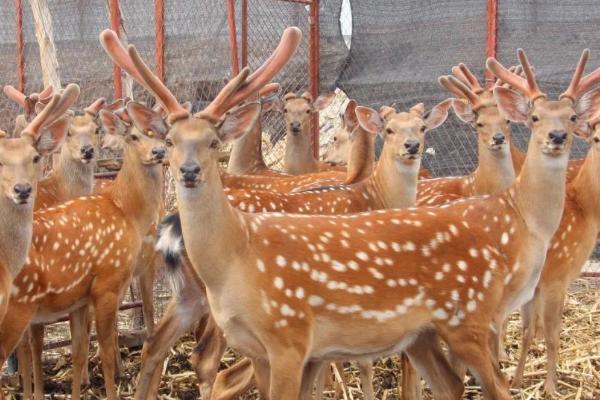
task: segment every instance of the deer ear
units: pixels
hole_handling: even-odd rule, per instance
[[[449,109],[452,103],[452,99],[446,99],[435,106],[427,113],[424,116],[424,122],[427,130],[431,130],[436,128],[443,124],[447,118]]]
[[[359,123],[362,128],[368,132],[373,134],[377,134],[381,132],[384,127],[384,123],[377,111],[373,110],[374,109],[368,107],[358,106],[356,109],[356,115]]]
[[[329,94],[320,95],[313,103],[313,110],[318,111],[322,110],[331,104],[331,103],[335,97],[335,93],[327,93]]]
[[[516,122],[524,122],[528,120],[529,104],[526,98],[518,92],[504,87],[496,87],[493,91],[499,110],[508,120]]]
[[[262,113],[265,113],[272,110],[275,111],[280,111],[281,103],[280,99],[276,96],[271,95],[269,96],[261,97],[260,101],[262,108]]]
[[[471,123],[475,122],[475,114],[473,111],[471,103],[465,101],[460,99],[452,99],[452,107],[455,113],[460,120],[467,123]]]
[[[127,130],[125,125],[121,119],[116,115],[112,112],[105,109],[99,111],[99,114],[101,123],[103,128],[105,132],[109,135],[121,136],[125,134]]]
[[[392,107],[388,106],[382,106],[379,111],[380,116],[386,121],[397,111]]]
[[[348,131],[353,131],[358,124],[359,124],[356,113],[357,104],[355,100],[351,100],[347,105],[343,115],[343,123]]]
[[[157,134],[164,136],[168,133],[168,127],[165,121],[158,113],[147,107],[137,102],[129,102],[126,107],[128,114],[131,118],[133,123],[137,129],[143,132],[151,131]]]
[[[578,115],[580,120],[587,121],[591,120],[596,114],[597,116],[600,106],[600,88],[596,88],[587,92],[578,98],[576,102],[575,109]]]
[[[260,115],[261,109],[260,103],[256,102],[252,102],[239,107],[226,116],[217,126],[219,137],[222,142],[227,142],[241,137],[250,131],[255,124]]]
[[[298,97],[295,93],[291,92],[288,93],[284,95],[286,96],[283,97],[283,101],[286,102],[292,99],[298,98]]]
[[[0,139],[3,139],[9,137],[9,136],[6,131],[5,131],[1,129],[0,130]]]
[[[574,130],[574,134],[582,139],[587,140],[589,140],[592,136],[594,129],[590,124],[588,121],[586,121],[579,119],[576,126]]]
[[[95,117],[97,116],[99,112],[104,106],[106,102],[106,98],[100,98],[95,101],[89,106],[84,109],[85,112]]]
[[[417,115],[422,116],[425,112],[425,107],[423,103],[418,103],[409,109],[410,112]]]
[[[71,119],[70,115],[64,115],[49,126],[43,129],[41,134],[35,141],[34,146],[40,155],[44,156],[53,152],[59,147],[66,135]]]
[[[183,103],[182,106],[188,113],[191,113],[192,109],[192,103],[189,101],[187,101]]]

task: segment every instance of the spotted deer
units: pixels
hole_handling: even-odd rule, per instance
[[[8,312],[0,331],[3,362],[29,324],[54,320],[56,316],[71,312],[74,319],[85,317],[89,304],[93,305],[107,396],[110,400],[116,398],[114,375],[115,370],[116,316],[119,302],[128,285],[145,236],[157,216],[161,200],[160,191],[155,190],[163,184],[162,162],[166,152],[161,138],[167,127],[155,118],[152,111],[137,103],[129,103],[127,107],[137,128],[126,135],[123,167],[110,190],[99,195],[78,198],[54,207],[35,213],[32,245],[26,265],[15,279]],[[80,382],[82,369],[87,355],[87,323],[77,322],[72,325],[80,330],[73,335],[74,382]],[[79,384],[73,384],[73,398],[79,398]]]
[[[55,125],[55,129],[46,129],[63,116],[65,112],[77,98],[79,94],[79,87],[75,85],[69,85],[63,94],[55,94],[44,111],[35,116],[22,131],[20,138],[10,138],[3,132],[0,141],[0,171],[2,194],[2,223],[0,227],[1,242],[0,249],[2,256],[0,260],[0,321],[4,320],[8,309],[10,295],[14,277],[18,275],[27,260],[28,250],[31,244],[31,235],[33,227],[33,208],[39,175],[39,166],[41,158],[54,150],[65,135],[64,124]]]
[[[372,136],[381,134],[385,140],[380,160],[374,172],[363,181],[346,186],[330,187],[295,193],[280,193],[265,191],[244,191],[225,189],[230,204],[243,211],[256,212],[293,212],[305,214],[337,214],[387,208],[402,208],[414,205],[417,181],[426,132],[442,124],[447,116],[451,101],[443,101],[426,114],[423,104],[416,105],[408,112],[399,113],[390,108],[384,109],[385,113],[382,118],[372,109],[358,106],[353,113],[347,112],[348,124],[354,128],[351,134],[353,158],[348,166],[349,180],[354,180],[353,175],[362,175],[362,170],[370,171],[374,153]],[[153,361],[143,363],[137,393],[138,398],[153,397],[147,393],[148,379],[161,363],[156,354],[164,354],[178,337],[172,337],[166,342],[166,335],[156,332],[161,340],[153,339],[146,349],[146,358]],[[161,231],[165,237],[159,236],[158,247],[179,259],[186,258],[176,253],[184,250],[178,218],[177,213],[165,222]],[[180,333],[185,331],[184,327],[176,328],[171,325],[179,323],[187,326],[191,323],[188,319],[174,318],[170,315],[165,315],[164,319],[170,324],[162,323],[160,330]],[[176,306],[170,306],[170,313],[189,313],[190,305],[183,303]],[[365,393],[368,398],[374,399],[371,382],[365,383]],[[370,370],[370,362],[361,364],[362,371]],[[174,243],[176,249],[165,250],[166,243]],[[241,387],[236,391],[243,393],[247,387]],[[207,360],[212,365],[219,365],[212,360]],[[203,307],[202,303],[196,302],[197,307]],[[247,373],[241,370],[236,376]],[[368,371],[365,376],[373,376]],[[228,392],[233,392],[232,388],[227,388]],[[215,354],[219,359],[222,354]],[[181,300],[176,297],[175,303]],[[202,362],[202,357],[196,357]],[[210,386],[211,380],[206,385]]]
[[[231,207],[223,190],[212,142],[231,140],[245,133],[244,126],[259,114],[257,105],[248,105],[244,119],[237,117],[234,124],[220,123],[214,110],[225,100],[215,101],[202,113],[193,117],[183,113],[163,84],[145,68],[146,82],[159,100],[172,102],[167,108],[172,122],[167,138],[170,165],[174,171],[183,236],[195,271],[205,284],[212,314],[230,345],[252,359],[260,392],[279,399],[292,399],[309,390],[317,366],[324,360],[341,357],[372,357],[404,349],[426,331],[433,328],[448,345],[449,349],[471,369],[480,382],[487,399],[510,399],[508,388],[489,345],[498,316],[530,299],[541,271],[548,245],[559,224],[564,204],[567,161],[580,114],[598,107],[597,101],[581,102],[575,90],[599,81],[597,74],[580,79],[588,52],[584,52],[569,88],[559,100],[550,100],[540,91],[522,50],[518,52],[528,79],[513,75],[492,58],[486,63],[493,72],[523,93],[497,87],[493,90],[501,111],[514,120],[527,123],[533,129],[525,164],[512,186],[497,195],[470,198],[433,209],[425,207],[336,216],[265,213],[248,215]],[[439,384],[422,358],[409,355],[411,360],[432,386]],[[459,383],[445,392],[447,398],[459,398],[464,388]],[[292,247],[290,234],[307,236]],[[130,48],[135,67],[145,67]],[[349,249],[338,245],[341,239],[348,240]],[[310,250],[319,242],[324,250]],[[353,233],[346,239],[341,232]]]
[[[457,177],[446,177],[434,179],[423,180],[418,183],[417,205],[438,205],[442,194],[453,194],[465,197],[487,194],[495,194],[501,192],[511,185],[515,178],[515,173],[510,153],[511,139],[510,122],[500,112],[493,95],[494,86],[482,87],[475,76],[463,63],[453,69],[454,74],[462,79],[458,79],[453,76],[440,77],[439,81],[441,85],[458,97],[452,104],[454,110],[459,119],[473,126],[477,133],[477,140],[479,163],[477,168],[469,175]]]
[[[597,206],[600,199],[600,181],[598,177],[600,165],[600,121],[596,116],[590,120],[588,141],[590,149],[575,178],[568,183],[564,211],[559,227],[550,243],[544,267],[533,299],[524,305],[521,310],[523,329],[521,353],[512,386],[518,387],[522,384],[523,372],[529,347],[536,331],[544,336],[546,342],[547,360],[547,375],[544,387],[546,393],[552,395],[556,391],[557,379],[557,365],[559,351],[562,313],[569,284],[580,275],[582,269],[595,247],[600,229],[600,221],[597,210]]]
[[[334,165],[347,165],[351,146],[350,134],[354,128],[353,115],[357,106],[357,102],[351,98],[347,104],[344,112],[340,113],[340,125],[335,130],[332,137],[332,141],[329,145],[324,155],[324,162]]]

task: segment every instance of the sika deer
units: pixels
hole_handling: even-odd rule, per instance
[[[114,375],[115,368],[116,316],[119,302],[129,283],[145,235],[157,216],[161,200],[160,191],[155,190],[162,185],[162,161],[166,151],[160,139],[166,130],[166,125],[160,125],[151,111],[136,103],[127,105],[137,129],[127,135],[123,167],[111,189],[101,195],[78,198],[57,207],[36,212],[33,243],[29,256],[29,261],[15,280],[15,289],[10,301],[9,311],[0,329],[0,342],[4,358],[11,351],[30,322],[52,321],[58,315],[71,312],[78,316],[86,315],[88,304],[94,305],[97,331],[108,399],[116,398]],[[80,382],[82,367],[87,356],[87,330],[85,322],[72,324],[83,331],[73,334],[74,382]],[[73,385],[73,398],[79,398],[79,386]],[[153,131],[157,138],[148,136]]]
[[[527,95],[496,87],[494,91],[501,110],[520,122],[530,118],[533,133],[524,167],[512,187],[498,195],[472,198],[435,209],[419,208],[337,216],[306,216],[278,214],[244,214],[231,207],[223,191],[216,159],[218,142],[232,140],[246,133],[246,126],[258,116],[259,106],[250,104],[216,123],[231,103],[228,98],[247,95],[256,79],[246,83],[244,72],[207,109],[193,117],[184,112],[165,86],[151,73],[131,46],[128,56],[122,47],[117,60],[121,66],[136,68],[137,77],[167,108],[172,123],[167,138],[170,165],[174,171],[183,232],[192,265],[206,286],[211,313],[230,344],[252,359],[260,392],[274,399],[293,399],[310,390],[310,377],[321,362],[331,358],[372,357],[405,349],[425,330],[435,328],[454,354],[467,363],[481,382],[485,396],[492,399],[510,399],[508,390],[489,347],[490,327],[499,314],[529,299],[538,280],[548,244],[559,223],[564,202],[566,167],[579,113],[598,108],[596,102],[575,105],[578,97],[568,90],[560,101],[549,101],[538,88],[531,71],[526,69],[527,81],[512,75],[491,58],[488,67]],[[343,232],[383,225],[362,235],[350,235],[348,249],[337,246]],[[432,386],[436,384],[420,358],[408,356]],[[290,246],[290,234],[307,236],[306,245]],[[586,56],[577,67],[572,86],[577,86]],[[322,243],[323,251],[312,251],[308,244]],[[447,393],[450,398],[460,397],[462,390]],[[596,83],[600,78],[595,75],[584,82]],[[523,66],[527,65],[523,52],[519,52]],[[386,266],[385,259],[391,259],[392,266]],[[366,274],[372,267],[377,274]],[[379,257],[384,265],[374,262]]]
[[[433,108],[425,118],[423,104],[416,105],[408,112],[398,113],[387,107],[383,119],[373,109],[358,107],[355,114],[348,113],[348,120],[354,129],[351,134],[353,159],[348,168],[351,180],[352,175],[362,175],[361,170],[372,170],[364,164],[371,165],[373,156],[373,136],[379,133],[385,138],[381,159],[372,175],[362,182],[345,186],[327,188],[289,194],[264,191],[244,191],[226,190],[228,201],[234,206],[244,211],[295,212],[306,214],[336,214],[386,208],[401,208],[415,205],[415,191],[424,143],[425,132],[435,128],[443,123],[447,116],[450,101],[444,101]],[[166,342],[165,336],[157,332],[161,340],[152,340],[152,346],[148,345],[145,354],[152,362],[144,362],[140,374],[141,378],[138,383],[138,398],[153,397],[147,393],[148,380],[160,363],[160,359],[156,354],[164,354],[167,348],[173,344],[177,337],[172,337]],[[163,223],[162,235],[158,239],[159,247],[178,259],[185,259],[179,252],[183,251],[181,235],[177,214],[168,218],[169,223]],[[190,322],[165,315],[165,321],[169,321],[169,327],[162,323],[159,331],[164,329],[176,333],[183,332]],[[180,314],[185,310],[189,310],[189,304],[182,304],[178,307],[170,306],[170,312]],[[365,391],[367,398],[374,399],[370,381]],[[361,365],[363,371],[370,370],[370,361]],[[175,243],[176,250],[171,249],[165,243]],[[186,327],[175,328],[171,325],[179,323]],[[243,392],[247,388],[241,387],[237,392]],[[247,372],[236,372],[236,377]],[[214,360],[209,360],[210,365],[215,365]],[[227,388],[228,392],[232,392],[232,388]],[[358,118],[362,121],[359,127]],[[222,354],[214,354],[220,358]]]
[[[352,120],[357,104],[355,100],[351,99],[346,106],[345,111],[340,114],[340,124],[335,131],[333,135],[332,140],[324,156],[324,162],[334,165],[347,165],[351,146],[350,134],[354,128],[354,123]]]
[[[477,130],[477,137],[479,165],[470,175],[458,177],[446,177],[434,179],[423,180],[418,183],[417,205],[438,205],[442,194],[453,194],[464,197],[479,195],[500,193],[510,186],[514,180],[515,176],[510,150],[511,141],[510,122],[500,112],[492,93],[493,87],[483,88],[472,73],[463,63],[453,69],[453,72],[467,82],[469,86],[461,81],[451,76],[439,78],[440,84],[460,98],[453,101],[452,105],[456,114],[462,121],[472,125]]]
[[[590,149],[576,177],[568,183],[564,210],[560,225],[550,243],[543,271],[536,289],[534,298],[522,307],[523,332],[520,358],[513,382],[513,386],[520,386],[528,350],[536,330],[545,337],[547,356],[547,374],[544,390],[547,394],[555,394],[557,381],[557,365],[559,351],[562,313],[569,284],[578,277],[595,246],[600,229],[600,219],[597,211],[600,200],[600,181],[597,174],[600,168],[600,120],[594,117],[590,122],[591,134],[588,138]]]
[[[63,95],[55,94],[46,109],[36,116],[23,130],[19,138],[8,138],[4,137],[0,139],[0,185],[3,195],[1,199],[2,221],[0,228],[0,252],[2,256],[0,263],[0,321],[4,320],[8,307],[13,278],[18,275],[27,260],[28,250],[31,244],[31,235],[33,223],[33,204],[35,200],[39,171],[38,165],[42,157],[52,152],[58,145],[64,136],[64,124],[56,124],[53,129],[46,129],[56,122],[79,96],[79,88],[75,85],[69,85]]]

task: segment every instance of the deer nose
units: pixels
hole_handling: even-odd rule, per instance
[[[499,145],[503,144],[505,141],[505,135],[501,133],[497,133],[493,135],[493,140],[494,144]]]
[[[165,157],[166,151],[166,150],[164,147],[160,146],[156,147],[155,147],[152,149],[152,153],[153,157],[159,160],[161,160]]]
[[[419,150],[420,144],[417,140],[411,139],[405,141],[404,145],[406,149],[409,154],[416,154]]]
[[[83,145],[80,150],[82,155],[85,159],[89,159],[93,158],[94,154],[94,147],[91,145]]]
[[[563,144],[565,141],[567,137],[567,133],[563,131],[553,131],[549,133],[549,137],[552,143],[558,145]]]
[[[301,123],[299,122],[291,122],[290,124],[290,128],[292,132],[296,134],[300,132],[301,128]]]
[[[27,200],[30,196],[32,192],[32,188],[31,184],[27,183],[20,183],[15,185],[13,189],[15,193],[20,200]]]
[[[192,182],[196,180],[197,176],[200,172],[201,170],[200,166],[194,163],[185,163],[180,167],[180,171],[185,182],[186,181]]]

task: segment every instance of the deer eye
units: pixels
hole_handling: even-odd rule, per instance
[[[572,115],[570,118],[570,119],[572,122],[576,122],[578,118],[577,115]]]
[[[287,113],[288,112],[287,108],[284,108],[283,111],[283,113]]]
[[[310,114],[311,110],[309,108],[307,111],[306,109],[306,114]]]
[[[539,121],[539,117],[534,115],[533,114],[531,118],[533,122],[537,122]]]
[[[334,142],[338,140],[337,137],[334,136],[333,139]]]
[[[168,137],[165,141],[165,145],[168,147],[172,147],[173,145],[173,143],[171,139],[169,138]]]
[[[71,131],[67,131],[67,132],[66,136],[69,137],[73,136],[72,135]]]
[[[392,129],[391,128],[387,128],[386,131],[387,134],[392,134],[394,133]]]
[[[140,140],[139,139],[139,138],[136,134],[132,134],[130,135],[131,139],[131,140],[136,141]]]
[[[600,143],[600,138],[596,137],[593,138],[593,139],[595,143]],[[1,163],[0,165],[1,167]]]
[[[41,160],[41,156],[39,155],[35,155],[33,158],[33,163],[36,164]]]
[[[213,140],[210,144],[210,148],[212,149],[216,149],[218,147],[219,143],[219,141],[217,140]]]
[[[424,125],[422,126],[421,126],[420,130],[421,132],[425,132],[426,128],[426,126]]]
[[[507,125],[510,124],[510,120],[507,120],[505,121]]]
[[[476,126],[478,127],[482,127],[485,126],[481,123],[477,123]]]

